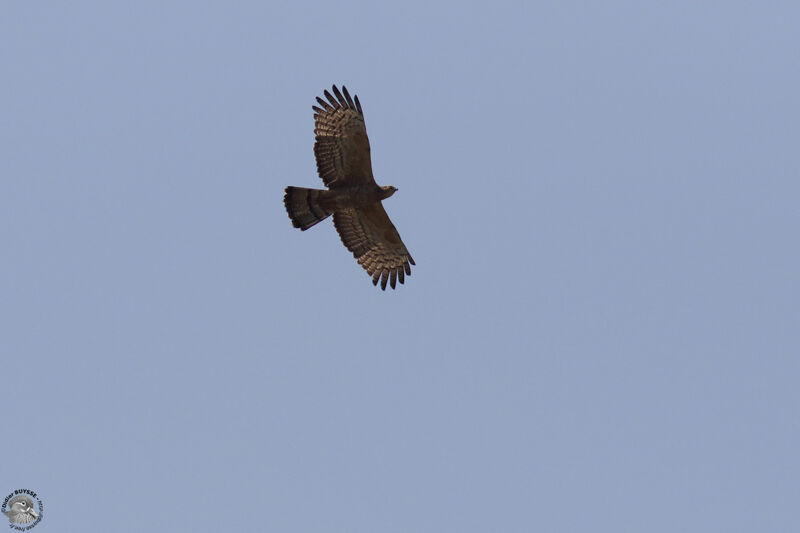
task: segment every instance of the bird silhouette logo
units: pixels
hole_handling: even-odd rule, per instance
[[[29,529],[36,525],[41,519],[41,514],[42,504],[34,492],[26,490],[18,490],[8,496],[3,502],[2,509],[2,513],[8,517],[11,529],[25,530]],[[37,512],[37,503],[38,501],[39,512]],[[18,526],[28,525],[24,528]],[[36,497],[36,502],[32,499]]]

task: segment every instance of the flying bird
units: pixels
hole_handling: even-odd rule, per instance
[[[343,243],[372,278],[374,286],[380,281],[382,290],[386,289],[387,281],[394,290],[397,280],[402,284],[415,263],[382,205],[383,200],[393,195],[398,190],[393,186],[378,186],[373,176],[370,157],[370,148],[361,105],[357,96],[351,97],[345,86],[341,91],[333,84],[333,95],[325,89],[324,94],[327,100],[317,97],[318,106],[314,105],[315,137],[314,152],[319,176],[328,190],[313,189],[290,186],[285,189],[284,203],[292,225],[304,231],[332,215],[334,225]]]
[[[38,516],[38,515],[34,508],[34,503],[32,499],[24,495],[19,495],[12,498],[8,503],[8,511],[2,511],[8,517],[11,524],[27,524],[34,521]]]

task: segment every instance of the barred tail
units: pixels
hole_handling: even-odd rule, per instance
[[[326,191],[290,186],[285,189],[284,203],[288,214],[292,222],[293,226],[305,230],[327,218],[332,213],[322,207],[320,201],[320,195]]]

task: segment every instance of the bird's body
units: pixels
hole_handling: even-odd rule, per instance
[[[335,85],[332,89],[335,97],[325,90],[327,100],[316,98],[321,107],[313,106],[315,113],[315,142],[314,149],[318,172],[328,190],[288,186],[285,191],[284,203],[293,225],[304,231],[333,214],[334,225],[344,244],[373,279],[374,285],[381,281],[381,288],[385,290],[387,283],[394,289],[398,280],[402,283],[414,262],[381,204],[397,190],[394,186],[377,186],[372,173],[369,142],[358,97],[352,99],[344,85],[341,93]]]
[[[390,187],[381,188],[376,186],[375,188],[352,186],[326,190],[290,186],[285,190],[288,201],[287,207],[291,207],[289,213],[295,226],[304,230],[323,220],[335,212],[346,209],[362,209],[389,197],[394,193],[394,189]]]

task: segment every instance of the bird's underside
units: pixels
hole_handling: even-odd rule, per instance
[[[333,214],[333,223],[343,243],[372,278],[375,285],[379,283],[384,291],[388,283],[394,290],[397,281],[404,284],[405,276],[410,274],[410,266],[415,264],[381,203],[397,190],[391,186],[378,187],[373,177],[370,158],[370,149],[361,106],[357,96],[352,99],[344,85],[341,93],[334,84],[332,93],[324,91],[327,101],[317,97],[318,106],[313,106],[315,123],[315,141],[314,150],[318,173],[328,190],[288,186],[285,190],[284,203],[293,225],[304,231]]]

